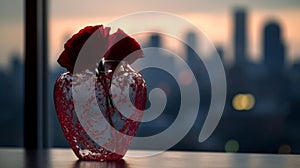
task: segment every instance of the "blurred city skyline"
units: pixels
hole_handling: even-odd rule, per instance
[[[248,16],[248,47],[250,60],[258,62],[262,59],[261,44],[262,30],[267,21],[272,20],[278,21],[281,25],[283,38],[288,46],[287,61],[288,64],[296,60],[300,61],[300,49],[298,46],[300,43],[300,34],[298,31],[300,24],[299,20],[300,14],[300,1],[289,0],[287,1],[245,1],[240,2],[235,0],[223,1],[212,1],[208,3],[193,0],[187,1],[181,1],[168,5],[172,2],[166,1],[160,3],[156,1],[147,2],[140,2],[122,3],[116,4],[112,2],[94,1],[87,3],[75,0],[71,5],[68,3],[54,0],[49,2],[49,60],[51,68],[57,66],[56,60],[63,49],[63,45],[68,38],[87,25],[103,24],[105,25],[111,21],[119,17],[127,14],[145,10],[154,10],[173,13],[188,20],[206,34],[213,44],[224,47],[224,56],[225,62],[232,63],[233,59],[232,30],[233,22],[232,18],[233,12],[236,8],[243,7],[247,10]],[[0,38],[5,40],[0,41],[0,67],[8,68],[9,58],[9,54],[16,53],[23,55],[24,28],[23,27],[23,1],[18,1],[6,2],[1,2],[1,25]],[[184,37],[188,28],[184,27],[176,26],[171,27],[167,25],[163,31],[176,31],[180,36]],[[136,25],[131,24],[123,28],[125,31],[129,29],[134,29]],[[81,9],[80,13],[75,9]],[[143,19],[137,22],[143,22]]]
[[[231,64],[234,60],[233,55],[233,27],[233,17],[234,11],[238,8],[244,8],[247,12],[247,35],[248,39],[247,48],[249,54],[250,60],[257,62],[261,60],[263,53],[261,52],[263,28],[266,23],[273,20],[277,22],[281,25],[283,38],[288,46],[287,61],[288,64],[292,62],[300,60],[300,49],[297,44],[300,44],[300,33],[298,33],[297,27],[300,27],[300,22],[297,22],[300,15],[300,11],[295,13],[290,11],[279,12],[265,11],[256,11],[250,8],[241,6],[242,7],[236,6],[238,7],[233,7],[224,12],[210,13],[173,13],[189,21],[202,31],[215,46],[221,46],[225,49],[224,54],[225,63]],[[115,16],[111,17],[107,16],[101,17],[100,16],[95,18],[79,17],[74,21],[75,18],[53,18],[53,22],[50,22],[49,27],[49,45],[51,50],[49,52],[51,66],[56,65],[56,60],[63,49],[63,45],[71,35],[76,33],[81,29],[87,25],[104,24],[104,26],[108,23],[120,17],[121,16]],[[184,38],[191,27],[184,27],[180,25],[173,25],[173,23],[170,19],[167,23],[162,22],[157,26],[153,24],[153,29],[154,33],[158,27],[162,28],[165,33],[171,32],[177,34],[181,37]],[[141,19],[129,20],[128,27],[121,27],[125,31],[134,31],[137,24],[143,25],[143,22],[148,18],[139,18]],[[172,50],[180,50],[181,56],[185,55],[183,51],[184,46],[180,46],[180,48],[175,44],[166,42],[164,42],[162,47]],[[147,37],[139,39],[142,44],[147,40]],[[198,41],[201,41],[202,36],[198,36]]]
[[[211,92],[210,80],[206,68],[193,49],[187,45],[183,46],[183,54],[199,85],[201,99],[198,116],[193,127],[186,137],[171,149],[177,150],[191,150],[237,152],[287,153],[300,153],[300,138],[297,133],[299,129],[300,89],[300,62],[296,63],[289,67],[286,63],[287,53],[289,46],[284,39],[281,23],[273,20],[264,23],[261,36],[263,58],[261,63],[253,63],[248,58],[248,22],[249,10],[235,9],[231,16],[233,21],[231,41],[233,48],[234,63],[229,66],[225,64],[225,69],[227,80],[227,97],[224,112],[218,127],[209,139],[202,143],[198,143],[198,134],[210,106]],[[9,146],[22,146],[22,124],[23,84],[23,72],[24,64],[17,54],[10,55],[10,67],[9,71],[0,71],[1,79],[8,82],[1,82],[1,94],[11,96],[1,97],[2,107],[0,131],[7,135],[0,141],[0,145]],[[158,87],[163,89],[166,93],[168,102],[164,111],[157,119],[149,122],[142,123],[137,136],[146,136],[153,135],[166,129],[176,118],[181,97],[177,85],[169,74],[154,68],[148,68],[141,72],[147,83],[147,92]],[[50,146],[57,147],[69,147],[58,123],[53,103],[52,92],[55,79],[66,69],[57,66],[49,71],[49,126],[50,132],[49,136]],[[167,35],[156,33],[149,33],[142,46],[160,48],[167,42],[162,39]],[[198,40],[197,34],[193,30],[185,31],[184,39],[194,47],[199,48],[204,41]],[[180,68],[175,66],[173,58],[166,54],[158,52],[147,56],[154,56],[158,59],[168,61],[173,68]],[[218,46],[217,51],[223,62],[225,46]],[[9,86],[13,87],[12,92],[4,88]],[[159,77],[153,79],[153,74]],[[230,149],[231,144],[236,145]],[[188,110],[185,115],[190,115]],[[14,101],[14,97],[20,98]],[[18,121],[17,125],[12,121]]]
[[[197,120],[192,129],[182,141],[173,148],[177,150],[191,150],[237,152],[290,153],[300,153],[300,137],[299,133],[300,105],[300,49],[298,45],[300,44],[299,21],[300,11],[297,10],[299,1],[259,1],[242,3],[243,8],[237,8],[237,1],[233,0],[234,6],[220,6],[212,11],[212,7],[199,12],[185,8],[188,13],[183,11],[163,10],[174,13],[188,20],[205,32],[207,36],[217,48],[219,54],[225,64],[228,92],[224,112],[218,127],[210,138],[203,143],[199,143],[197,139],[209,106],[211,96],[210,89],[210,82],[202,61],[189,46],[182,46],[181,51],[196,77],[201,91],[201,103]],[[24,65],[23,60],[23,28],[20,20],[5,20],[7,24],[1,27],[0,36],[2,40],[0,46],[0,77],[1,103],[0,132],[5,136],[0,139],[0,146],[22,146],[23,98]],[[87,25],[99,24],[100,19],[103,24],[123,14],[137,10],[148,10],[155,1],[145,8],[133,5],[128,9],[109,14],[111,9],[105,10],[93,17],[86,16],[89,11],[84,10],[82,15],[64,1],[60,4],[56,0],[50,2],[49,29],[49,56],[50,64],[48,89],[49,93],[49,136],[50,146],[59,147],[69,147],[58,123],[53,103],[52,93],[55,80],[65,69],[57,65],[56,60],[63,49],[63,45],[69,37]],[[166,90],[170,101],[162,115],[156,120],[141,125],[140,135],[154,134],[163,130],[175,119],[180,97],[178,93],[178,87],[173,83],[173,79],[166,73],[153,68],[142,72],[150,90],[159,86]],[[200,36],[188,28],[172,25],[172,21],[168,21],[163,31],[172,31],[177,33],[199,49],[203,44]],[[140,39],[144,47],[165,47],[172,50],[173,43],[169,44],[161,34],[150,34]],[[169,56],[158,53],[153,55],[160,59],[166,59],[173,67],[172,60]],[[152,74],[163,75],[147,82],[147,75],[151,76]],[[135,27],[130,23],[122,29],[133,31]],[[161,11],[165,4],[155,9]],[[78,7],[79,2],[75,0],[74,5]],[[297,57],[298,62],[290,62]],[[89,14],[95,14],[95,8]],[[233,145],[234,149],[226,148]],[[217,2],[213,1],[211,6]],[[143,20],[138,20],[141,24]],[[267,8],[268,4],[272,6]]]

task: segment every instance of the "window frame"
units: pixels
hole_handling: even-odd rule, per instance
[[[23,137],[24,141],[24,149],[36,149],[45,148],[49,147],[48,134],[48,106],[47,99],[48,91],[47,89],[48,77],[48,27],[47,0],[25,0],[25,46],[24,44],[25,52],[25,63],[24,92],[24,129]]]

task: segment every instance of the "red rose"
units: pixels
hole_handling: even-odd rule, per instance
[[[142,57],[143,55],[142,51],[140,50],[141,48],[138,42],[134,39],[130,37],[120,29],[118,29],[118,31],[113,34],[109,36],[109,48],[104,57],[107,60],[122,60],[127,56],[135,51],[136,51],[133,56],[134,59],[129,59],[125,61],[128,61],[130,63],[134,62],[137,59]]]
[[[135,51],[133,59],[126,60],[130,63],[134,62],[136,59],[140,58],[144,55],[141,50],[140,51],[141,47],[138,42],[134,39],[130,37],[120,29],[116,32],[110,35],[110,28],[108,27],[104,28],[103,25],[97,25],[95,26],[88,26],[81,30],[65,43],[64,50],[59,57],[58,62],[61,66],[66,68],[68,71],[73,72],[74,67],[79,53],[81,49],[87,40],[96,30],[100,30],[100,36],[97,36],[97,40],[101,45],[101,50],[105,50],[99,52],[99,58],[104,52],[104,59],[109,60],[117,60],[121,61],[127,56]],[[80,67],[86,69],[90,67]],[[93,64],[96,65],[97,61]],[[98,60],[100,61],[100,57]],[[91,66],[93,65],[88,65]]]

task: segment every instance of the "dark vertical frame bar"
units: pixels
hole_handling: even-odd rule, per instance
[[[37,68],[38,58],[37,41],[38,37],[37,28],[37,0],[26,0],[25,3],[25,87],[24,110],[24,145],[25,149],[38,149],[38,66]]]
[[[47,44],[47,0],[26,0],[25,5],[25,83],[24,116],[24,145],[25,149],[35,149],[48,147],[48,109],[47,96],[48,94],[47,89],[48,77]]]
[[[47,8],[48,4],[47,0],[41,0],[42,4],[41,3],[42,29],[42,41],[43,39],[42,48],[42,79],[43,85],[42,83],[43,100],[42,98],[43,104],[42,108],[43,110],[43,143],[42,143],[44,148],[48,148],[49,146],[49,130],[48,132],[49,124],[49,115],[48,108],[49,110],[48,103],[48,77],[48,10]]]

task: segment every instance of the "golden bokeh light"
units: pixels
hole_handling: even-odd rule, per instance
[[[232,101],[232,104],[234,108],[235,109],[240,111],[241,110],[250,110],[254,107],[255,103],[255,99],[253,95],[251,94],[239,94],[235,95]]]

